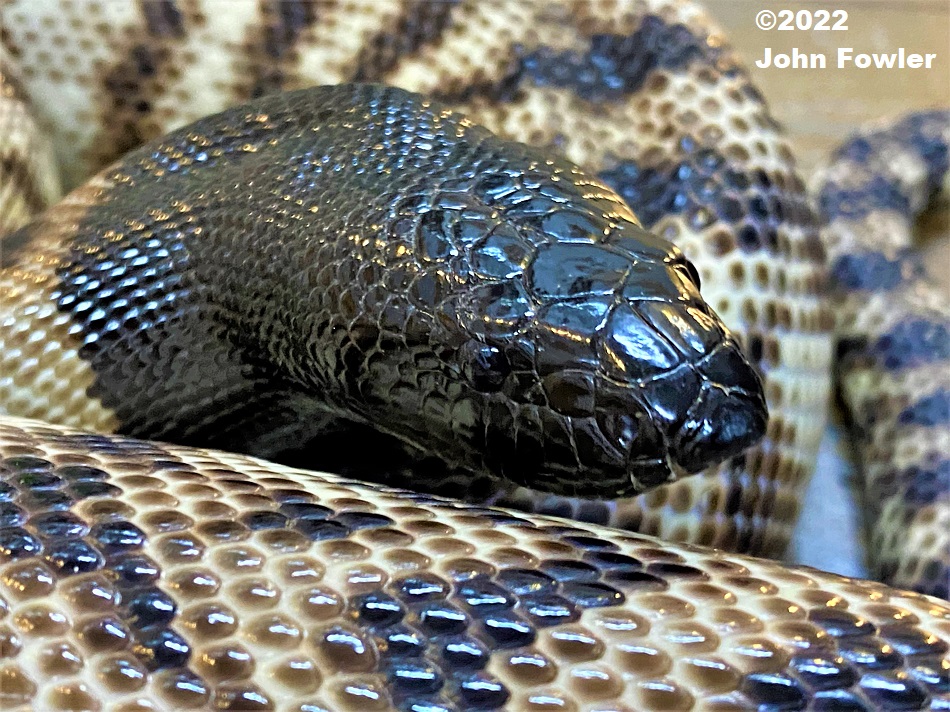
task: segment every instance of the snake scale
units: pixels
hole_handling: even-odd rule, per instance
[[[753,557],[782,554],[824,425],[835,350],[841,394],[861,445],[879,576],[946,597],[946,384],[938,381],[948,350],[946,299],[924,281],[911,242],[913,220],[946,179],[949,121],[940,111],[864,132],[834,155],[816,190],[822,230],[781,132],[725,40],[699,8],[686,2],[252,2],[52,0],[3,4],[0,167],[0,427],[0,702],[4,709],[444,710],[950,709],[950,606],[939,598]],[[293,467],[209,447],[274,457]],[[75,190],[55,207],[61,185]]]

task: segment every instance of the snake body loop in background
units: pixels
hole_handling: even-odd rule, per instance
[[[940,594],[940,491],[946,399],[926,366],[946,357],[946,307],[914,277],[908,246],[847,241],[909,226],[946,170],[946,116],[936,112],[860,138],[840,152],[818,193],[828,226],[822,234],[787,144],[733,52],[702,11],[687,2],[422,2],[345,4],[202,0],[125,3],[31,1],[5,3],[0,99],[0,224],[7,233],[0,244],[0,696],[3,708],[81,709],[478,710],[501,709],[942,709],[950,707],[950,606],[936,598],[724,551],[781,555],[813,464],[831,390],[832,328],[845,335],[838,377],[865,452],[867,498],[880,501],[881,573]],[[344,474],[304,471],[213,448],[260,454]],[[579,522],[471,504],[471,499],[573,517]],[[895,276],[890,295],[874,294],[864,275]],[[911,525],[913,557],[891,532]],[[74,191],[51,210],[60,182]],[[878,308],[900,292],[899,309]],[[826,261],[839,291],[828,293]]]

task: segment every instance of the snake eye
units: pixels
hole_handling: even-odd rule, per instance
[[[701,290],[701,281],[697,268],[689,261],[685,259],[682,267],[685,271],[698,290]]]
[[[511,371],[511,365],[503,352],[495,347],[475,342],[469,342],[462,350],[464,355],[463,364],[463,374],[475,389],[484,393],[498,391]]]

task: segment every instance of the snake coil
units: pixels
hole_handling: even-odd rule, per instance
[[[909,225],[946,174],[947,116],[938,112],[864,135],[839,152],[817,192],[828,226],[822,234],[787,145],[740,64],[707,17],[690,3],[281,3],[147,2],[129,6],[87,1],[4,5],[0,219],[7,234],[0,247],[0,580],[0,698],[5,708],[82,709],[773,709],[939,709],[950,707],[950,607],[936,598],[724,551],[780,555],[796,517],[798,496],[813,467],[831,381],[832,327],[846,336],[839,377],[852,412],[879,415],[853,424],[866,447],[867,498],[880,503],[881,573],[938,593],[948,562],[940,525],[946,391],[929,376],[947,353],[946,306],[914,274],[909,242],[848,242],[867,225]],[[415,488],[533,510],[519,514],[395,487]],[[249,452],[343,473],[330,476],[214,449]],[[69,188],[101,169],[46,213],[58,192],[57,163]],[[915,552],[908,557],[891,532],[910,524]],[[907,349],[907,330],[927,334]],[[828,297],[826,264],[839,289]],[[899,459],[882,457],[897,437]]]

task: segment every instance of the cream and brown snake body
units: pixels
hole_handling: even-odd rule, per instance
[[[8,136],[18,138],[34,121],[50,130],[68,185],[144,140],[237,102],[239,107],[188,125],[126,155],[4,241],[0,261],[0,391],[3,488],[0,492],[0,702],[35,709],[807,709],[943,709],[950,705],[950,607],[940,599],[694,545],[776,555],[783,549],[820,435],[831,377],[831,310],[817,223],[784,141],[738,62],[702,13],[686,3],[260,4],[146,3],[128,8],[93,2],[4,7]],[[5,162],[17,188],[2,217],[11,228],[55,193],[43,138],[32,138],[25,159]],[[279,94],[275,90],[337,82],[395,83],[438,100],[365,83]],[[871,354],[903,321],[866,328],[876,339],[848,343]],[[583,523],[478,506],[475,499],[589,520]],[[220,451],[224,447],[345,474],[310,472]],[[928,540],[911,577],[940,561],[940,540]],[[823,210],[845,191],[865,195],[832,171]],[[860,252],[826,237],[834,270]],[[941,137],[940,116],[912,135]],[[940,310],[910,309],[940,328]],[[51,83],[68,87],[59,100],[44,98]],[[392,485],[467,498],[464,504]],[[941,425],[925,403],[919,425]],[[707,474],[663,483],[709,465]]]

